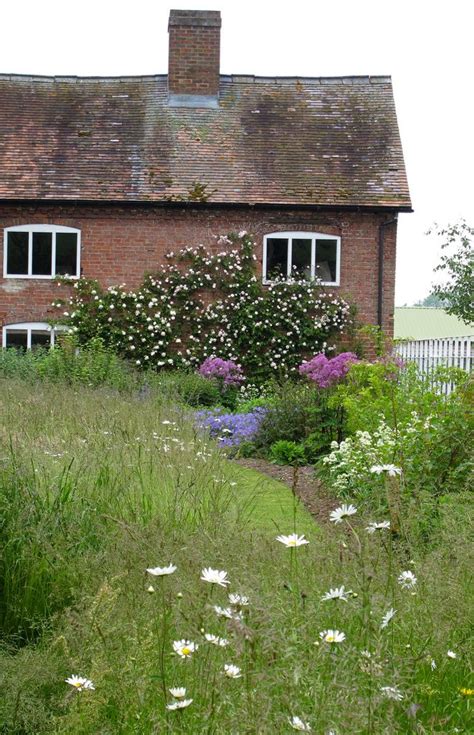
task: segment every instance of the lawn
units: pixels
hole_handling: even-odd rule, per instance
[[[452,495],[443,502],[439,532],[428,546],[414,546],[409,537],[395,538],[388,532],[366,533],[368,522],[385,520],[364,515],[362,509],[318,528],[286,487],[228,460],[220,449],[196,431],[189,411],[156,390],[147,395],[84,387],[2,380],[0,396],[0,551],[0,627],[3,635],[0,659],[0,732],[15,735],[97,735],[175,733],[222,735],[274,735],[304,728],[318,734],[471,733],[471,664],[472,554],[468,497]],[[289,549],[275,537],[295,530],[310,543]],[[76,674],[94,685],[81,691],[64,680]],[[206,580],[208,568],[226,573],[217,584]],[[186,687],[185,708],[169,690]],[[170,573],[157,576],[145,570],[170,565]]]

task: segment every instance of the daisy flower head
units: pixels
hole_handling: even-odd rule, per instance
[[[287,536],[283,535],[276,536],[276,540],[283,544],[288,548],[292,548],[301,546],[309,543],[309,541],[305,539],[304,534],[300,536],[294,533]]]
[[[297,716],[292,716],[294,717],[289,718],[289,723],[292,728],[297,731],[304,732],[311,732],[311,727],[309,723],[304,721]]]
[[[238,667],[232,664],[225,664],[224,667],[224,673],[226,677],[235,679],[237,678],[241,678],[242,674],[241,673],[241,669]]]
[[[228,619],[233,619],[237,616],[236,615],[232,610],[231,608],[227,607],[228,608],[223,608],[217,605],[216,605],[212,607],[218,616],[218,617],[222,617]]]
[[[196,652],[198,648],[198,644],[188,640],[183,639],[181,640],[173,642],[173,648],[174,652],[183,659],[191,658],[192,654]]]
[[[391,620],[397,612],[394,608],[390,608],[383,617],[382,620],[380,627],[382,629],[386,628]]]
[[[344,518],[354,515],[357,511],[357,509],[354,505],[350,504],[344,504],[339,507],[330,513],[330,521],[336,524],[341,523]]]
[[[401,701],[404,697],[403,693],[399,689],[398,687],[394,686],[384,686],[380,688],[380,690],[382,695],[387,698],[396,701]]]
[[[390,528],[390,522],[388,521],[383,521],[381,522],[370,522],[366,528],[367,533],[372,534],[373,534],[378,531],[389,530]]]
[[[347,596],[351,594],[351,590],[346,591],[344,585],[339,588],[332,588],[321,597],[321,601],[338,600],[347,601],[349,597]]]
[[[399,583],[403,589],[410,589],[414,588],[417,582],[416,576],[410,571],[403,571],[398,578]]]
[[[175,687],[169,689],[170,694],[176,699],[184,699],[186,695],[186,688],[184,687]]]
[[[227,571],[222,571],[216,570],[209,568],[204,568],[202,572],[201,580],[224,587],[224,588],[231,583],[227,578]]]
[[[163,576],[172,574],[176,571],[177,567],[170,563],[167,567],[163,567],[147,568],[146,570],[150,575],[155,576]]]
[[[95,686],[89,679],[75,675],[71,675],[71,676],[65,679],[65,682],[69,684],[78,691],[89,690],[95,690]]]
[[[220,637],[213,634],[206,633],[204,637],[205,637],[206,641],[207,641],[217,646],[221,647],[225,647],[229,644],[229,640],[225,638]]]
[[[447,656],[452,659],[456,659],[457,658],[457,654],[453,651],[452,650],[448,650],[447,652]]]
[[[166,709],[170,711],[183,709],[189,706],[193,701],[193,699],[184,699],[180,700],[177,700],[171,703],[166,705]]]
[[[321,631],[319,635],[322,640],[326,643],[332,644],[339,643],[343,642],[346,638],[345,633],[341,632],[337,630],[328,629],[328,630]]]
[[[241,607],[248,606],[249,604],[249,599],[248,597],[237,594],[231,594],[233,593],[229,594],[229,600],[230,604],[236,607]]]
[[[374,474],[379,474],[386,473],[390,476],[394,476],[401,475],[402,471],[401,469],[392,464],[385,464],[383,465],[375,465],[370,468],[370,472]]]

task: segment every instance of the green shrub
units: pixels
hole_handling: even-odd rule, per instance
[[[277,464],[298,466],[306,464],[306,456],[304,446],[292,441],[280,440],[271,445],[269,454],[270,459]]]
[[[155,373],[151,372],[147,374],[147,378],[151,386],[166,395],[169,400],[175,400],[193,407],[207,407],[221,405],[221,396],[217,382],[204,377],[194,372],[178,371]]]

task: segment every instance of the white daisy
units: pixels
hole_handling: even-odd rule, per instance
[[[229,601],[231,605],[238,607],[248,606],[249,604],[249,599],[248,597],[237,594],[231,594],[233,593],[229,594]]]
[[[162,576],[169,575],[175,572],[177,568],[175,565],[171,564],[167,567],[163,567],[147,568],[146,570],[150,575],[155,576]]]
[[[373,534],[377,531],[387,530],[390,529],[390,522],[388,521],[384,521],[380,522],[370,522],[368,526],[367,525],[366,530],[369,534]]]
[[[304,534],[300,536],[294,533],[287,536],[283,535],[276,537],[276,540],[283,544],[288,548],[292,548],[301,546],[309,543],[309,541],[305,539]]]
[[[345,633],[341,632],[337,630],[328,629],[320,632],[319,636],[324,642],[332,644],[333,643],[339,643],[343,642],[346,638]]]
[[[229,678],[241,678],[242,674],[241,673],[241,669],[238,667],[232,664],[225,664],[224,667],[224,674]]]
[[[389,623],[396,613],[396,609],[390,608],[383,617],[382,620],[380,627],[383,629],[387,627]]]
[[[387,464],[383,465],[375,465],[370,468],[370,473],[381,474],[385,472],[390,476],[401,475],[402,470],[394,465],[392,464]]]
[[[410,589],[414,587],[417,583],[417,579],[413,572],[409,571],[404,571],[398,576],[398,581],[402,588],[406,589]]]
[[[382,695],[387,698],[397,701],[401,701],[404,697],[403,693],[395,686],[385,686],[380,688]]]
[[[206,568],[202,570],[202,575],[200,579],[207,582],[225,587],[230,584],[230,580],[227,579],[227,572],[223,571],[215,570],[210,568]]]
[[[340,523],[344,518],[355,514],[357,511],[356,507],[351,504],[344,504],[330,513],[330,520],[336,524]]]
[[[209,642],[217,646],[221,647],[225,647],[229,644],[229,640],[225,638],[220,637],[213,634],[206,633],[204,637]]]
[[[69,684],[73,687],[78,691],[89,690],[94,690],[95,688],[94,684],[89,679],[75,675],[72,675],[64,681]]]
[[[169,691],[172,696],[176,699],[184,699],[186,695],[186,688],[184,687],[176,687],[174,688],[170,688]]]
[[[304,722],[302,719],[297,716],[292,716],[294,717],[289,718],[289,723],[293,729],[298,731],[305,732],[311,732],[311,728],[308,722]]]
[[[231,608],[223,608],[219,606],[215,605],[213,608],[216,613],[219,617],[223,617],[229,619],[233,619],[235,618],[235,614],[232,610]]]
[[[447,652],[447,656],[452,659],[456,659],[457,658],[457,654],[453,651],[452,650],[448,650]]]
[[[193,699],[184,699],[182,700],[178,700],[166,705],[166,709],[170,711],[183,709],[189,706],[193,701]]]
[[[183,659],[190,658],[193,653],[198,650],[198,645],[193,642],[188,640],[183,639],[181,640],[173,642],[173,649],[175,653]]]
[[[348,596],[353,592],[350,590],[346,591],[344,585],[339,588],[332,588],[326,593],[321,597],[321,601],[335,600],[339,600],[348,601]]]

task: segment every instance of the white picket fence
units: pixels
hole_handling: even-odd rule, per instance
[[[456,367],[470,373],[474,367],[474,336],[406,341],[398,343],[395,348],[396,354],[405,361],[412,361],[416,363],[420,372],[429,378],[434,368],[441,366],[450,367]],[[451,384],[444,384],[441,388],[442,392],[450,393],[452,388]]]

